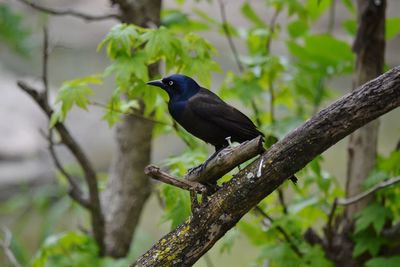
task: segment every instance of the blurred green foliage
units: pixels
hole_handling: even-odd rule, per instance
[[[107,36],[99,45],[98,50],[106,52],[111,64],[102,73],[65,82],[61,87],[56,100],[59,105],[51,121],[51,126],[67,117],[68,111],[75,105],[85,110],[91,102],[90,96],[96,92],[90,85],[101,83],[104,78],[111,76],[115,79],[115,89],[105,109],[104,118],[110,126],[119,121],[122,114],[143,111],[143,115],[160,122],[155,125],[155,134],[163,134],[175,131],[189,146],[180,155],[168,158],[163,163],[173,175],[182,176],[188,168],[203,162],[207,156],[206,146],[172,123],[171,118],[166,113],[166,96],[162,91],[147,88],[146,83],[150,78],[148,65],[161,64],[164,74],[179,72],[193,77],[206,87],[212,86],[212,73],[222,71],[214,59],[218,50],[209,42],[193,32],[212,31],[224,35],[227,28],[231,38],[245,46],[245,53],[238,55],[244,71],[236,74],[234,65],[225,74],[218,92],[225,99],[239,103],[253,112],[251,116],[259,120],[262,131],[268,135],[281,138],[320,109],[323,104],[335,95],[329,83],[332,78],[353,74],[354,58],[350,44],[327,31],[317,31],[313,28],[321,17],[326,14],[333,1],[265,0],[265,7],[274,11],[275,15],[285,17],[285,23],[266,21],[259,10],[254,8],[251,1],[244,1],[240,9],[243,16],[248,22],[249,27],[237,27],[228,21],[222,22],[210,16],[203,10],[195,8],[190,16],[180,9],[163,9],[162,14],[162,26],[157,29],[146,29],[134,25],[120,24],[113,27]],[[269,221],[253,212],[246,215],[221,241],[221,253],[229,253],[239,236],[244,236],[259,254],[249,266],[263,266],[267,261],[270,266],[333,266],[319,246],[312,246],[304,240],[303,234],[310,226],[322,233],[335,198],[344,196],[343,190],[337,179],[321,168],[323,157],[319,156],[298,173],[299,182],[297,186],[287,183],[280,187],[291,194],[286,198],[287,212],[286,214],[277,194],[271,194],[258,205],[275,220]],[[52,210],[59,204],[63,210],[72,207],[70,203],[49,202],[50,197],[44,201],[48,216],[55,216],[46,227],[43,244],[31,262],[32,266],[126,266],[129,260],[98,259],[96,244],[88,235],[76,232],[58,233],[51,227],[60,214]],[[354,256],[368,255],[372,258],[366,263],[366,267],[385,266],[399,266],[400,257],[383,258],[378,253],[386,246],[391,246],[392,241],[382,237],[381,231],[385,226],[397,223],[400,217],[400,209],[396,203],[400,193],[400,188],[393,187],[378,192],[376,200],[356,216],[356,224],[353,239],[355,243]],[[190,201],[187,193],[167,185],[160,185],[158,189],[164,211],[160,221],[170,223],[173,229],[190,215]],[[367,189],[388,178],[400,175],[400,152],[394,152],[388,156],[379,156],[376,168],[365,183]],[[0,4],[0,16],[8,18],[15,30],[3,29],[6,22],[0,20],[0,38],[14,44],[24,39],[26,32],[22,27],[20,17],[13,15],[6,6]],[[356,31],[354,1],[342,0],[353,17],[343,23],[343,29],[352,37]],[[388,18],[386,38],[392,38],[400,32],[400,18]],[[288,51],[288,55],[280,55],[273,52],[269,45],[276,41],[282,42]],[[291,240],[304,256],[299,258],[278,228],[284,228]],[[20,244],[12,247],[20,260],[25,263],[29,261]],[[229,173],[222,180],[231,178]],[[184,4],[185,0],[180,0],[178,4]]]
[[[0,3],[0,41],[8,45],[11,49],[20,54],[25,56],[29,54],[28,39],[30,32],[27,27],[23,23],[23,19],[22,15],[18,14],[12,10],[8,5],[4,3]]]

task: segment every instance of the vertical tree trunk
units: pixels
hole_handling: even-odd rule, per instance
[[[103,210],[106,224],[105,239],[106,255],[114,257],[124,257],[128,253],[135,229],[138,223],[142,209],[146,201],[150,194],[151,188],[149,178],[145,176],[143,171],[145,166],[149,164],[150,158],[153,124],[149,121],[131,115],[129,116],[124,116],[116,128],[116,138],[117,146],[110,171],[109,180],[105,191],[102,198]],[[130,23],[146,27],[159,25],[160,19],[161,0],[111,0],[112,3],[118,5],[122,16],[122,22]],[[150,73],[153,77],[158,71],[158,66],[152,66]]]
[[[353,50],[356,54],[356,70],[353,89],[383,73],[385,45],[385,18],[386,0],[357,0],[358,18],[358,26],[357,35],[353,46]],[[346,192],[347,198],[364,191],[363,183],[373,168],[375,164],[377,149],[377,142],[379,125],[379,121],[375,120],[352,134],[349,141],[348,148],[348,162]],[[368,198],[355,204],[346,207],[346,217],[351,220],[353,215],[364,208],[372,199]]]

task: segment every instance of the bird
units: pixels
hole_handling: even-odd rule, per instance
[[[233,142],[241,143],[245,141],[253,139],[259,136],[264,136],[247,116],[235,108],[223,101],[220,97],[209,90],[202,87],[193,79],[187,76],[179,74],[173,74],[160,80],[150,81],[146,84],[156,86],[165,90],[169,96],[168,109],[170,114],[176,122],[182,126],[187,131],[201,140],[214,146],[216,153],[229,145],[228,138]]]
[[[220,97],[211,91],[202,87],[193,78],[180,74],[173,74],[159,80],[155,80],[147,82],[148,85],[158,87],[166,91],[169,97],[168,108],[170,114],[176,122],[182,126],[186,131],[205,142],[215,146],[215,153],[209,157],[205,163],[200,166],[204,168],[211,159],[221,150],[229,146],[231,141],[241,143],[255,138],[259,136],[265,137],[263,133],[257,129],[256,125],[247,116],[237,109],[223,101]],[[294,183],[297,178],[289,177]]]

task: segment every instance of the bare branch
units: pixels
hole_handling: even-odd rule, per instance
[[[239,58],[239,55],[235,45],[230,31],[225,9],[225,4],[222,0],[218,0],[218,2],[222,23],[222,27],[230,48],[234,57],[234,59],[238,68],[240,73],[243,73],[245,69],[244,68]],[[259,127],[261,125],[260,112],[254,100],[251,100],[251,105],[256,118],[256,123]]]
[[[10,230],[3,226],[1,227],[4,234],[4,240],[1,240],[0,238],[0,245],[2,248],[8,260],[13,267],[21,267],[23,266],[19,263],[11,249],[11,245],[12,235],[10,231]]]
[[[44,91],[43,96],[46,102],[48,102],[49,86],[48,88],[48,61],[49,49],[48,30],[47,26],[44,26],[43,31],[43,42],[42,61],[43,59],[42,66],[42,78],[44,89]]]
[[[53,9],[48,7],[42,6],[36,3],[26,0],[18,0],[19,2],[31,7],[37,10],[51,15],[62,16],[71,16],[79,18],[89,22],[102,20],[113,19],[121,20],[121,16],[117,14],[92,15],[73,10],[68,9],[66,10],[61,10]]]
[[[93,106],[99,107],[113,112],[119,113],[122,115],[131,115],[154,123],[164,125],[173,127],[172,125],[166,122],[160,121],[144,115],[140,114],[140,111],[136,109],[132,109],[132,111],[127,113],[125,113],[119,110],[111,108],[105,104],[95,101],[89,101],[89,104]]]
[[[337,200],[337,204],[340,205],[346,206],[357,202],[375,193],[380,190],[391,186],[400,182],[400,175],[399,177],[395,177],[388,180],[382,182],[378,184],[366,191],[355,196],[345,199],[341,199]]]
[[[224,4],[223,0],[218,0],[219,8],[222,21],[222,27],[233,55],[238,68],[240,72],[244,72],[244,68],[239,58],[238,52],[234,43],[229,29],[228,22],[225,10],[225,2]]]
[[[262,143],[262,137],[260,136],[252,140],[247,141],[235,147],[228,147],[222,150],[212,159],[207,163],[206,168],[202,165],[192,170],[185,175],[185,179],[191,181],[195,181],[203,183],[206,182],[214,182],[233,169],[237,166],[250,159],[262,153],[264,150]]]
[[[61,163],[61,162],[58,157],[55,150],[55,145],[53,139],[53,133],[52,129],[49,130],[49,134],[48,136],[44,135],[47,140],[48,140],[49,146],[49,151],[54,163],[56,167],[59,171],[67,180],[70,187],[69,192],[68,192],[71,198],[73,199],[85,208],[90,210],[91,209],[90,202],[87,198],[85,198],[83,193],[78,183],[76,182],[74,177],[65,170]]]
[[[199,193],[207,192],[207,187],[199,183],[194,181],[182,180],[172,176],[165,172],[161,171],[159,167],[153,165],[149,165],[144,169],[145,174],[151,176],[152,178],[162,182],[185,190],[192,191]]]
[[[63,123],[57,122],[54,126],[61,138],[62,143],[66,146],[73,155],[81,167],[84,173],[84,176],[89,192],[90,209],[92,217],[92,227],[95,239],[99,246],[101,256],[104,252],[104,220],[101,208],[97,183],[97,176],[93,166],[80,146],[75,140]],[[21,81],[17,81],[17,85],[30,96],[39,106],[49,119],[51,118],[53,111],[44,97],[43,93],[39,93],[39,91],[31,86]]]

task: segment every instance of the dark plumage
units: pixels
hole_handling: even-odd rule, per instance
[[[175,74],[159,80],[147,82],[147,84],[159,87],[165,90],[169,96],[168,108],[171,115],[178,123],[190,133],[202,140],[213,145],[217,151],[229,145],[226,138],[231,137],[231,142],[242,142],[253,139],[262,134],[248,117],[238,110],[226,103],[212,92],[200,86],[190,77],[178,74]]]

